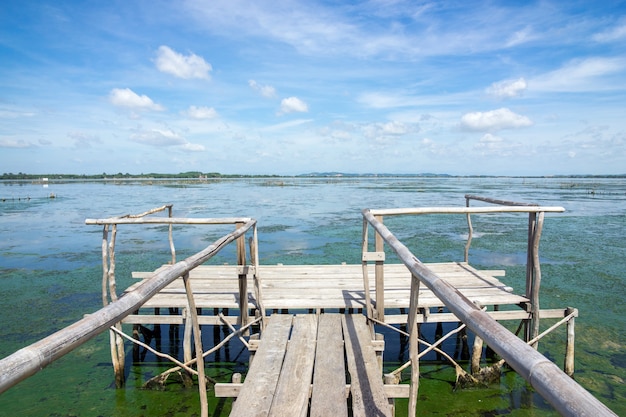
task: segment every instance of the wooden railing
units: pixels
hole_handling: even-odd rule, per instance
[[[245,261],[245,233],[253,230],[251,261],[254,267],[258,258],[256,241],[257,237],[256,220],[249,218],[156,218],[124,216],[115,218],[95,220],[87,219],[86,224],[108,225],[133,224],[232,224],[237,226],[233,232],[226,234],[204,249],[193,255],[166,268],[160,268],[134,290],[112,301],[99,310],[85,317],[81,320],[63,329],[0,360],[0,393],[41,370],[48,365],[99,334],[111,328],[117,323],[140,308],[144,303],[169,284],[180,277],[184,279],[194,334],[196,355],[196,362],[202,411],[202,416],[208,415],[203,357],[203,351],[193,295],[189,283],[189,272],[213,257],[229,244],[236,240],[238,251],[238,260],[241,266]],[[240,310],[247,312],[247,292],[245,297],[240,297]],[[239,276],[241,291],[247,291],[245,287],[245,274]],[[117,351],[115,355],[123,355],[123,347],[121,352]],[[263,315],[264,309],[260,305],[259,310]],[[111,269],[107,268],[107,280]],[[111,331],[116,337],[120,337],[116,332]]]
[[[531,320],[525,322],[524,340],[528,341],[537,337],[539,333],[540,309],[539,293],[541,282],[541,270],[539,256],[539,244],[543,227],[545,211],[536,211],[528,210],[528,232],[526,264],[526,297],[530,299],[531,315]],[[465,195],[466,205],[469,208],[471,200],[481,201],[487,203],[501,206],[532,207],[538,207],[539,204],[508,201],[473,195]],[[468,262],[468,253],[472,238],[473,230],[470,213],[467,213],[467,220],[469,231],[468,237],[465,248],[465,262]],[[537,341],[531,345],[537,349]]]
[[[560,207],[520,206],[505,206],[499,207],[433,208],[419,208],[384,210],[363,210],[364,225],[363,254],[364,271],[368,260],[380,262],[382,246],[385,242],[392,249],[411,273],[410,302],[407,324],[409,336],[409,357],[411,364],[411,387],[409,401],[408,416],[415,416],[419,378],[418,341],[417,323],[419,288],[422,283],[430,289],[460,321],[483,340],[519,374],[534,387],[541,396],[545,399],[561,414],[567,416],[615,416],[614,413],[566,374],[553,363],[500,324],[451,285],[431,271],[403,244],[396,238],[382,222],[382,217],[386,215],[446,213],[457,213],[461,214],[478,213],[529,212],[540,213],[565,211]],[[377,237],[376,253],[367,253],[367,233],[368,225],[373,226]],[[367,282],[365,291],[368,304],[368,315],[374,314],[369,303]],[[377,292],[376,310],[383,295]],[[382,278],[377,276],[377,288]]]
[[[255,291],[260,292],[260,285],[258,281],[257,265],[258,253],[256,222],[248,218],[178,218],[172,217],[172,205],[167,205],[136,215],[128,215],[103,219],[88,219],[84,222],[88,225],[103,225],[102,255],[103,261],[103,278],[102,287],[104,304],[117,301],[115,277],[115,243],[118,225],[125,224],[169,224],[169,241],[172,259],[170,264],[174,264],[176,259],[172,233],[172,225],[176,224],[195,225],[235,225],[237,230],[252,221],[253,235],[251,242],[250,260],[253,268],[255,280]],[[249,314],[248,310],[247,275],[244,269],[246,265],[246,253],[245,236],[241,235],[236,239],[237,261],[239,272],[238,276],[239,292],[239,323],[243,325],[248,323]],[[124,383],[124,363],[125,359],[124,340],[121,334],[121,323],[117,322],[115,326],[118,332],[111,331],[111,355],[115,374],[116,386],[121,387]],[[192,326],[196,326],[197,322],[195,306],[192,309],[193,299],[193,294],[184,275],[180,275],[185,279],[185,287],[189,303],[188,312],[192,322]],[[148,217],[148,216],[165,210],[168,209],[169,217]],[[262,299],[261,294],[256,294],[259,310],[263,317]],[[113,230],[108,241],[109,229]]]

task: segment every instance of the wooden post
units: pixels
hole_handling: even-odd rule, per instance
[[[176,253],[173,238],[173,224],[169,224],[169,231],[168,235],[169,239],[169,243],[172,257],[171,262],[172,265],[176,263]],[[172,205],[165,206],[168,208],[168,217],[172,218]]]
[[[103,227],[102,252],[102,268],[103,272],[102,281],[102,296],[103,306],[108,305],[108,252],[108,235],[109,225],[105,224]]]
[[[571,377],[573,376],[574,372],[575,331],[575,319],[573,316],[567,323],[567,331],[566,350],[564,368],[564,372]],[[568,307],[565,314],[568,315],[572,314],[575,310],[574,308]]]
[[[464,252],[464,260],[466,263],[469,262],[469,250],[473,236],[473,227],[472,225],[470,213],[466,213],[466,217],[468,226],[468,236],[465,247]],[[470,199],[467,195],[466,198],[466,207],[470,207]]]
[[[525,320],[524,331],[524,341],[527,342],[533,338],[531,330],[533,326],[534,308],[532,304],[533,285],[534,283],[533,271],[534,271],[532,250],[534,238],[534,234],[536,223],[536,212],[529,212],[528,228],[527,249],[526,278],[526,296],[531,302],[530,309],[531,307],[531,317],[529,320]]]
[[[183,354],[184,362],[186,363],[192,360],[191,347],[192,328],[191,317],[191,312],[188,307],[183,310],[184,324],[183,350]]]
[[[482,356],[483,340],[477,335],[475,335],[474,340],[471,357],[471,374],[475,374],[479,373],[480,369],[480,364]],[[475,302],[476,306],[482,309],[482,304]]]
[[[238,325],[242,326],[246,325],[248,321],[248,304],[247,281],[247,274],[242,270],[238,276],[239,290],[239,304],[240,310],[239,321]],[[245,235],[241,235],[236,241],[237,249],[237,262],[240,267],[242,267],[246,265]],[[235,224],[237,229],[245,225],[241,221]]]
[[[539,257],[539,243],[542,231],[544,216],[544,212],[539,212],[537,216],[536,223],[534,230],[532,244],[532,251],[533,279],[531,303],[532,303],[532,322],[531,337],[536,338],[539,333],[540,321],[540,308],[539,295],[541,283],[541,273]],[[532,346],[536,349],[538,349],[538,342],[535,342]]]
[[[376,350],[376,355],[378,362],[379,368],[382,376],[384,362],[383,353],[384,355],[384,350]],[[375,340],[378,341],[382,341],[384,344],[384,335],[380,333],[375,333]]]
[[[188,304],[187,310],[189,311],[191,319],[191,323],[185,323],[190,324],[193,329],[194,339],[195,345],[196,363],[198,375],[198,380],[201,409],[201,417],[208,417],[208,404],[204,364],[203,349],[201,337],[200,327],[197,316],[197,312],[192,290],[188,272],[183,275]]]
[[[419,343],[418,338],[419,334],[418,330],[417,319],[419,295],[419,289],[421,282],[417,275],[413,274],[411,278],[410,303],[407,325],[409,336],[409,357],[411,364],[411,370],[410,389],[408,409],[408,417],[415,417],[416,413],[418,391],[419,387]]]
[[[372,305],[371,301],[369,280],[368,265],[368,260],[364,258],[365,255],[368,251],[368,223],[364,218],[363,222],[362,239],[362,269],[365,299],[366,315],[369,318],[375,318],[375,316]]]
[[[480,369],[480,364],[482,356],[483,340],[479,336],[475,335],[471,359],[471,374],[475,374],[479,373]]]
[[[401,377],[398,375],[391,373],[384,375],[384,384],[387,385],[398,385],[400,382]],[[391,408],[391,415],[395,417],[395,398],[392,397],[387,399]]]
[[[250,241],[250,250],[251,262],[254,268],[253,274],[255,296],[257,303],[257,311],[259,312],[261,319],[261,328],[264,329],[267,323],[265,315],[266,313],[263,300],[262,289],[261,276],[259,268],[258,242],[257,229],[256,223],[253,227],[253,235]]]
[[[385,308],[384,291],[384,261],[376,261],[375,264],[376,292],[376,319],[380,321],[384,322],[384,312]],[[377,231],[375,234],[375,252],[384,252],[384,240]],[[382,223],[383,221],[383,216],[376,216],[375,218]]]

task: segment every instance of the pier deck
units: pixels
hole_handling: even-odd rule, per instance
[[[382,341],[373,340],[365,316],[358,314],[342,314],[302,315],[274,314],[269,318],[267,327],[260,341],[244,383],[220,383],[215,386],[216,397],[236,397],[230,416],[348,416],[348,403],[353,415],[372,416],[393,416],[389,398],[408,397],[408,385],[383,385],[381,362],[378,355],[383,349]]]
[[[279,310],[324,310],[364,309],[366,304],[362,266],[350,264],[334,265],[262,265],[258,267],[263,303],[266,311]],[[527,306],[529,298],[514,294],[512,288],[498,279],[505,274],[502,270],[491,271],[477,270],[465,262],[426,263],[431,270],[450,283],[469,299],[484,306],[522,306],[513,310],[491,312],[500,319],[521,319],[528,318]],[[226,265],[202,265],[189,272],[197,309],[239,309],[239,286],[238,277],[242,267]],[[403,264],[384,264],[384,299],[387,323],[406,323],[406,316],[398,313],[400,309],[407,309],[409,305],[411,274]],[[174,308],[183,309],[188,305],[183,281],[181,277],[171,283],[143,305],[143,309],[162,308]],[[424,285],[419,292],[419,307],[424,309],[421,321],[458,321],[451,313],[437,313],[437,308],[445,305]],[[128,316],[123,322],[140,324],[151,323],[182,324],[183,317],[148,314]],[[255,309],[259,306],[254,294],[253,267],[243,267],[247,277],[248,308]],[[151,276],[152,272],[134,272],[133,277],[141,279],[125,291],[131,291]],[[209,310],[199,317],[201,324],[219,324],[218,319],[209,315]],[[374,304],[376,299],[374,276],[370,274],[370,293]],[[557,315],[562,317],[563,312],[559,311]]]

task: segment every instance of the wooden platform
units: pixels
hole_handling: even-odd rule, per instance
[[[249,371],[243,384],[217,384],[214,389],[217,397],[236,397],[230,416],[348,416],[349,405],[353,416],[393,416],[389,397],[408,397],[408,385],[383,385],[382,364],[376,352],[384,349],[380,342],[373,339],[364,315],[323,314],[319,315],[291,315],[273,314],[263,334]]]
[[[263,265],[259,267],[263,302],[266,311],[289,309],[295,310],[365,309],[365,298],[362,265]],[[191,271],[190,276],[196,307],[204,309],[239,309],[238,272],[247,272],[248,308],[257,309],[257,301],[254,296],[253,267],[224,266],[203,265]],[[530,301],[525,297],[512,293],[512,289],[497,278],[504,275],[504,271],[480,271],[464,262],[426,264],[430,269],[458,289],[468,298],[484,306],[525,305]],[[385,282],[385,308],[391,314],[384,320],[389,323],[407,322],[399,310],[409,308],[410,273],[403,264],[384,264]],[[188,305],[182,279],[178,279],[144,304],[143,308],[176,308],[183,309]],[[419,305],[425,313],[421,321],[457,321],[451,313],[429,315],[445,305],[424,285],[419,294]],[[125,319],[125,323],[148,323],[181,324],[183,319],[165,315],[158,316],[132,315]],[[524,308],[516,311],[493,312],[500,319],[514,319],[529,318]],[[370,267],[369,280],[372,300],[376,300],[373,267]],[[215,317],[206,316],[211,312],[204,312],[200,319],[202,324],[218,324]],[[145,279],[151,276],[152,272],[133,272],[134,278]],[[125,290],[130,292],[139,285],[140,281]]]

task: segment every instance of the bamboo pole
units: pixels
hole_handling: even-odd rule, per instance
[[[547,401],[562,415],[575,416],[591,415],[595,417],[616,415],[592,395],[573,380],[548,359],[529,346],[480,309],[450,284],[431,271],[420,261],[383,225],[366,209],[362,214],[394,251],[412,274],[422,282],[471,330],[480,337],[514,369]]]
[[[222,237],[201,251],[177,263],[171,267],[156,271],[151,278],[139,285],[136,289],[92,314],[65,328],[0,360],[0,394],[22,380],[36,373],[48,365],[102,332],[132,313],[139,308],[150,298],[176,279],[214,256],[224,247],[249,230],[257,221],[250,219],[243,227]]]

